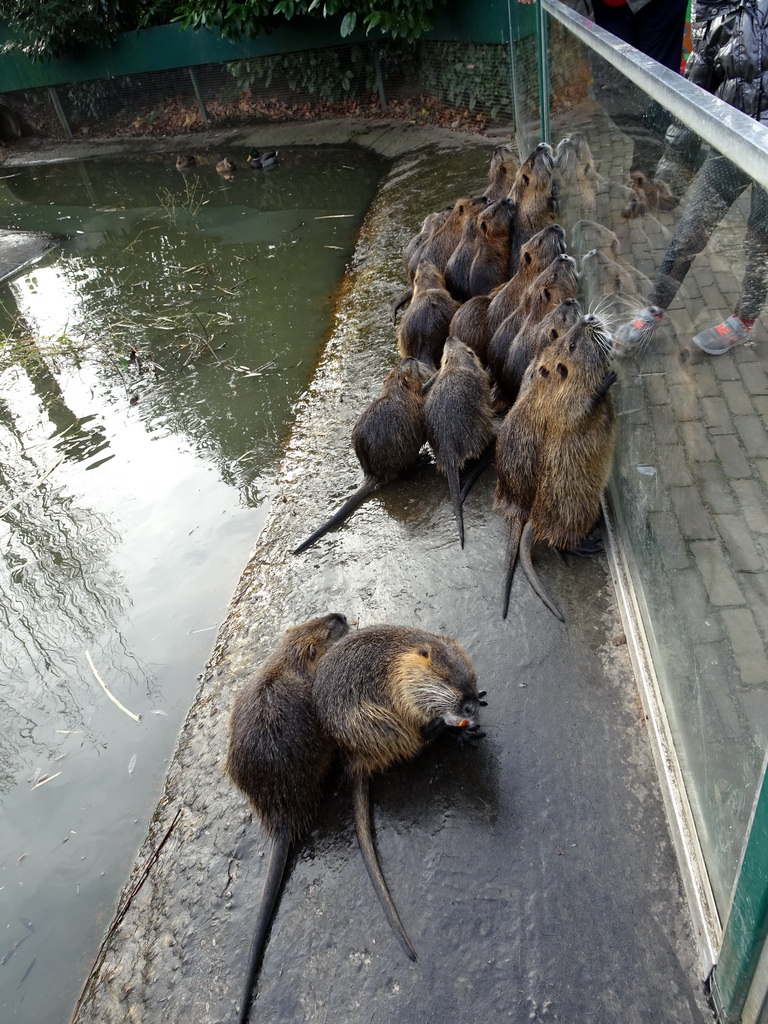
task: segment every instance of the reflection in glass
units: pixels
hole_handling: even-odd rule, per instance
[[[568,231],[569,250],[580,261],[582,300],[618,328],[651,302],[668,309],[663,325],[620,361],[619,430],[613,485],[618,517],[709,873],[721,914],[726,911],[768,736],[768,663],[765,646],[768,629],[768,431],[768,336],[759,319],[749,341],[722,356],[707,355],[691,343],[694,334],[736,312],[750,318],[760,317],[766,293],[768,218],[764,192],[717,152],[710,152],[626,81],[557,25],[550,23],[550,71],[564,86],[552,85],[552,143],[561,143],[556,169],[561,221]],[[639,171],[639,153],[651,154]]]

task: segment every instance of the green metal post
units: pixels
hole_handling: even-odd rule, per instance
[[[538,52],[537,56],[540,114],[541,141],[551,142],[550,111],[549,53],[548,40],[548,28],[545,13],[540,4],[537,4],[537,40]]]
[[[379,95],[380,107],[382,111],[386,111],[387,105],[381,66],[378,47],[374,44],[372,47],[374,70],[377,89]]]
[[[55,111],[67,137],[72,139],[73,135],[64,111],[56,91],[55,87],[48,87],[48,93]]]
[[[203,123],[207,128],[209,125],[209,119],[208,115],[196,75],[192,67],[188,67],[188,72],[191,82],[199,107]]]
[[[768,933],[768,786],[766,782],[766,769],[767,759],[764,765],[735,887],[718,960],[710,977],[710,990],[720,1021],[735,1024],[741,1020],[741,1015]]]

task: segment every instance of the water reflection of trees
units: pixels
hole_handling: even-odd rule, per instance
[[[31,759],[30,746],[49,759],[57,748],[51,722],[64,729],[81,730],[93,701],[94,692],[84,668],[83,651],[100,642],[99,658],[104,670],[137,681],[146,674],[125,649],[118,627],[130,604],[120,576],[110,559],[120,539],[105,516],[79,505],[56,484],[54,475],[0,517],[0,632],[2,651],[0,662],[0,792],[7,790]],[[7,372],[3,390],[7,397],[0,403],[0,503],[5,505],[21,494],[54,462],[59,448],[53,444],[30,448],[20,425],[37,405],[37,397],[20,369]],[[61,411],[60,392],[55,401]]]
[[[352,151],[287,152],[279,173],[254,175],[248,170],[229,188],[203,161],[197,171],[208,193],[204,206],[184,207],[181,192],[186,179],[170,166],[167,156],[122,167],[109,160],[87,164],[89,182],[102,207],[83,211],[81,233],[73,232],[68,248],[48,262],[65,278],[77,304],[67,311],[66,333],[90,344],[104,388],[104,400],[116,403],[138,400],[138,413],[149,427],[185,436],[200,455],[216,463],[223,481],[239,489],[247,505],[257,503],[254,476],[278,457],[293,418],[293,401],[310,378],[336,286],[344,268],[344,246],[352,247],[355,228],[372,195],[381,169],[366,155]],[[50,202],[51,189],[67,203],[86,203],[81,168],[58,165],[6,181],[25,204]],[[175,190],[180,206],[157,205],[163,190]],[[132,347],[139,351],[141,370],[126,361]],[[260,376],[247,376],[242,367],[255,371],[264,368]],[[148,208],[137,219],[136,207]],[[103,209],[111,202],[121,210]]]

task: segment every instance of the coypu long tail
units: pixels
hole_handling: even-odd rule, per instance
[[[517,518],[510,521],[510,529],[507,546],[507,568],[504,585],[502,607],[502,616],[505,620],[508,613],[511,589],[519,551],[522,522]]]
[[[532,550],[532,539],[533,527],[529,520],[524,527],[520,541],[520,562],[530,583],[534,590],[546,606],[561,622],[565,623],[565,619],[562,613],[544,588],[533,566],[531,554]]]
[[[494,438],[485,451],[475,462],[465,477],[461,492],[462,505],[472,488],[484,471],[490,466],[494,459],[495,455],[495,451],[496,439]]]
[[[458,471],[455,466],[446,466],[446,472],[455,520],[458,530],[461,548],[464,548],[464,530],[463,515],[461,493],[461,486]]]
[[[363,501],[378,489],[379,485],[373,478],[366,478],[363,483],[345,502],[333,516],[313,533],[293,551],[294,555],[299,554],[330,530],[337,526],[361,505]]]
[[[365,865],[377,896],[389,923],[407,956],[414,962],[418,961],[417,954],[406,933],[389,892],[380,867],[373,840],[371,825],[370,790],[369,781],[355,778],[353,789],[353,798],[355,825],[359,844]]]
[[[289,833],[285,831],[280,833],[273,839],[266,879],[259,910],[256,928],[252,941],[248,968],[238,1020],[238,1024],[247,1024],[250,1012],[253,991],[264,951],[267,936],[281,887],[291,845],[291,839]]]

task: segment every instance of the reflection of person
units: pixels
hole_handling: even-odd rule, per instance
[[[768,93],[764,90],[765,54],[768,50],[768,0],[697,0],[696,19],[707,26],[688,62],[685,76],[768,127]],[[617,348],[631,348],[648,339],[662,323],[664,314],[698,253],[702,251],[720,220],[751,183],[751,178],[723,156],[713,151],[707,156],[689,192],[686,209],[665,254],[646,307],[617,333]],[[768,193],[753,183],[745,242],[746,266],[739,299],[734,313],[719,325],[705,329],[692,338],[695,344],[710,355],[721,355],[745,341],[768,296]]]
[[[673,71],[679,71],[682,63],[683,41],[688,0],[564,0],[569,6],[594,20],[596,24]],[[662,151],[664,134],[670,122],[669,115],[658,104],[645,98],[635,101],[626,79],[603,61],[597,61],[594,68],[595,84],[601,103],[619,128],[633,140],[634,146],[629,171],[639,170],[652,178]],[[524,4],[531,4],[536,0],[517,0]]]

